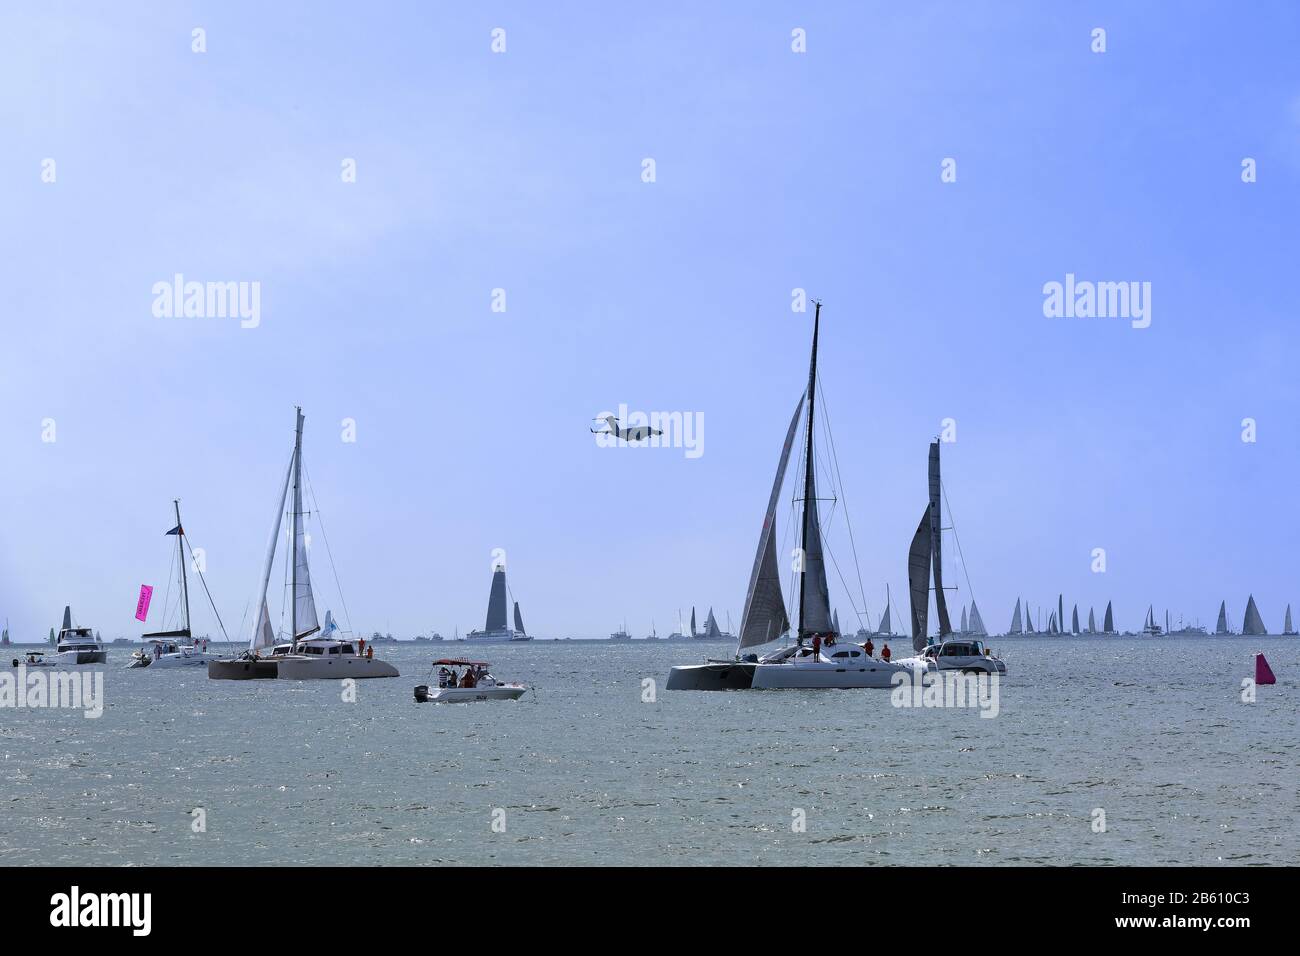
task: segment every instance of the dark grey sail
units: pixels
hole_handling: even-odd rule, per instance
[[[1096,632],[1095,609],[1090,607],[1088,617],[1087,634],[1095,634]]]
[[[808,410],[806,425],[805,476],[803,488],[803,515],[801,540],[802,558],[800,581],[800,600],[798,640],[815,635],[829,635],[833,628],[830,613],[828,588],[825,570],[816,488],[814,439],[815,427],[816,374],[818,350],[820,304],[816,305],[808,387],[805,394]]]
[[[1296,634],[1292,624],[1291,607],[1288,603],[1285,613],[1283,635],[1292,636]]]
[[[1114,633],[1115,631],[1113,619],[1112,604],[1109,600],[1104,614],[1103,629],[1103,633]]]
[[[484,632],[498,632],[506,630],[508,625],[507,616],[506,576],[504,567],[498,566],[494,569]]]
[[[880,623],[878,634],[886,635],[890,635],[892,625],[890,608],[887,596],[887,603],[882,617]]]
[[[783,446],[761,531],[744,607],[738,642],[738,650],[774,641],[789,630],[789,620],[781,589],[776,537],[776,511],[780,502],[780,494],[801,415],[804,399],[801,395],[791,420]]]
[[[919,652],[927,646],[928,636],[929,580],[932,538],[930,524],[931,509],[926,507],[910,547],[908,559],[909,595],[912,624],[913,649]]]
[[[1019,634],[1023,632],[1021,604],[1021,600],[1017,598],[1008,634]]]
[[[1071,632],[1076,635],[1080,633],[1078,610],[1077,603],[1072,610],[1072,619]]]
[[[1248,599],[1242,630],[1243,635],[1267,635],[1267,630],[1251,594]]]
[[[987,637],[988,633],[977,606],[976,602],[972,600],[970,607],[969,623],[968,624],[970,632],[974,637]]]
[[[519,603],[516,600],[513,605],[513,614],[515,631],[520,635],[526,634],[522,619]]]
[[[65,609],[63,617],[63,621],[61,630],[66,631],[71,630],[72,626],[72,621],[70,609],[70,604]]]
[[[1025,619],[1025,633],[1036,633],[1033,622],[1033,616],[1026,599],[1024,603]]]
[[[936,608],[939,620],[939,638],[946,638],[952,631],[942,581],[942,528],[941,499],[942,487],[940,467],[940,448],[939,441],[930,443],[929,456],[929,511],[934,592]]]
[[[1063,594],[1058,596],[1058,610],[1056,618],[1058,626],[1058,632],[1064,632],[1065,620],[1063,610]]]
[[[1215,631],[1215,635],[1225,635],[1229,634],[1226,611],[1226,601],[1221,601],[1221,606],[1218,615]]]

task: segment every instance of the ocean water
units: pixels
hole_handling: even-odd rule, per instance
[[[332,682],[214,682],[199,673],[126,671],[127,649],[112,648],[105,672],[106,709],[98,720],[74,711],[0,709],[0,865],[300,864],[351,865],[400,864],[1294,864],[1300,857],[1300,695],[1300,639],[994,639],[990,643],[1009,663],[995,719],[971,710],[894,708],[888,691],[664,692],[669,666],[728,651],[719,645],[563,642],[481,648],[497,676],[536,685],[522,701],[418,706],[411,698],[439,647],[405,645],[381,649],[403,671],[399,679],[358,682],[355,704]],[[1242,703],[1241,679],[1252,675],[1255,650],[1264,650],[1280,682]],[[642,702],[644,677],[657,680],[657,701]],[[194,832],[195,808],[205,811],[206,831]],[[1094,832],[1097,809],[1105,812],[1105,832]]]

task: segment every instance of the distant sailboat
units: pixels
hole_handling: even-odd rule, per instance
[[[1291,607],[1288,603],[1286,609],[1284,623],[1283,635],[1288,636],[1293,636],[1297,633],[1294,629],[1292,624]]]
[[[1063,609],[1063,594],[1058,596],[1058,609],[1056,618],[1058,633],[1063,632],[1065,627],[1065,619]]]
[[[887,585],[887,600],[885,609],[881,619],[877,634],[880,635],[890,635],[892,630],[890,603],[888,588]]]
[[[1023,633],[1021,602],[1019,598],[1017,598],[1008,634],[1019,634]]]
[[[531,640],[532,638],[521,629],[522,619],[519,609],[518,602],[514,602],[515,627],[511,628],[507,615],[508,585],[504,563],[494,565],[484,630],[470,630],[465,640],[480,643],[500,643]]]
[[[1071,630],[1072,634],[1078,635],[1080,631],[1078,609],[1077,604],[1075,604],[1072,611],[1072,621]]]
[[[519,640],[528,638],[523,624],[519,601],[513,601],[513,614],[515,629]]]
[[[1103,632],[1109,634],[1115,633],[1113,618],[1112,603],[1108,601],[1104,615],[1103,628]]]
[[[1226,600],[1221,602],[1214,634],[1218,635],[1226,635],[1230,634],[1226,611]]]
[[[969,633],[967,614],[967,609],[963,605],[961,613],[960,628],[958,633],[963,635]]]
[[[691,611],[690,628],[690,635],[692,638],[696,638],[700,636],[697,631],[695,606],[693,606]]]
[[[1150,637],[1159,636],[1162,632],[1161,627],[1155,622],[1153,605],[1150,605],[1148,611],[1142,632],[1142,635]]]
[[[977,606],[973,599],[970,606],[969,628],[969,632],[972,636],[979,637],[987,637],[988,635]]]
[[[1096,634],[1095,609],[1090,607],[1088,617],[1087,634]]]
[[[1025,623],[1024,632],[1028,634],[1036,633],[1033,621],[1033,616],[1026,599],[1024,603],[1024,619]]]
[[[1242,635],[1260,636],[1268,633],[1253,598],[1253,594],[1249,596],[1242,627]]]
[[[5,626],[2,634],[0,634],[0,646],[10,646],[10,638],[8,625],[8,621],[6,618]]]

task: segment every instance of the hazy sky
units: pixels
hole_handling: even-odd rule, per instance
[[[791,311],[792,288],[823,298],[823,386],[873,621],[887,581],[904,596],[907,547],[925,501],[926,443],[954,418],[958,441],[944,446],[945,476],[974,592],[991,630],[1005,630],[1015,598],[1115,606],[1121,626],[1138,627],[1148,602],[1210,625],[1223,597],[1237,625],[1250,590],[1271,629],[1300,591],[1296,575],[1298,395],[1295,373],[1300,157],[1300,13],[1293,3],[712,4],[348,4],[7,2],[0,14],[0,259],[5,297],[0,397],[0,606],[17,640],[43,636],[69,601],[80,623],[131,636],[138,585],[166,586],[175,495],[231,631],[254,596],[298,403],[306,410],[306,460],[354,626],[406,635],[483,626],[492,549],[503,547],[528,628],[541,636],[667,632],[692,604],[737,619],[786,422],[804,384],[812,314]],[[704,416],[704,452],[596,447],[590,418],[617,406]],[[1072,273],[1082,280],[1151,282],[1150,328],[1119,318],[1045,318],[1043,285]],[[260,282],[260,320],[155,317],[153,286],[180,273],[191,281]],[[314,537],[320,604],[340,612],[328,560]],[[847,629],[851,603],[834,576],[831,593]],[[1107,573],[1092,573],[1092,549],[1106,549]],[[1257,421],[1257,442],[1242,442],[1243,418]],[[1241,181],[1245,157],[1256,160],[1258,182]],[[192,53],[194,27],[206,30],[206,53]],[[940,181],[944,159],[956,160],[956,183]],[[791,51],[794,29],[806,30],[806,54]],[[829,536],[843,565],[847,538]]]

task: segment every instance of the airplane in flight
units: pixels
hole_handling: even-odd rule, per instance
[[[612,415],[608,415],[601,419],[596,419],[606,423],[607,429],[591,429],[592,434],[607,434],[629,442],[643,441],[653,436],[661,436],[663,431],[647,425],[627,427],[621,426],[617,418]]]

